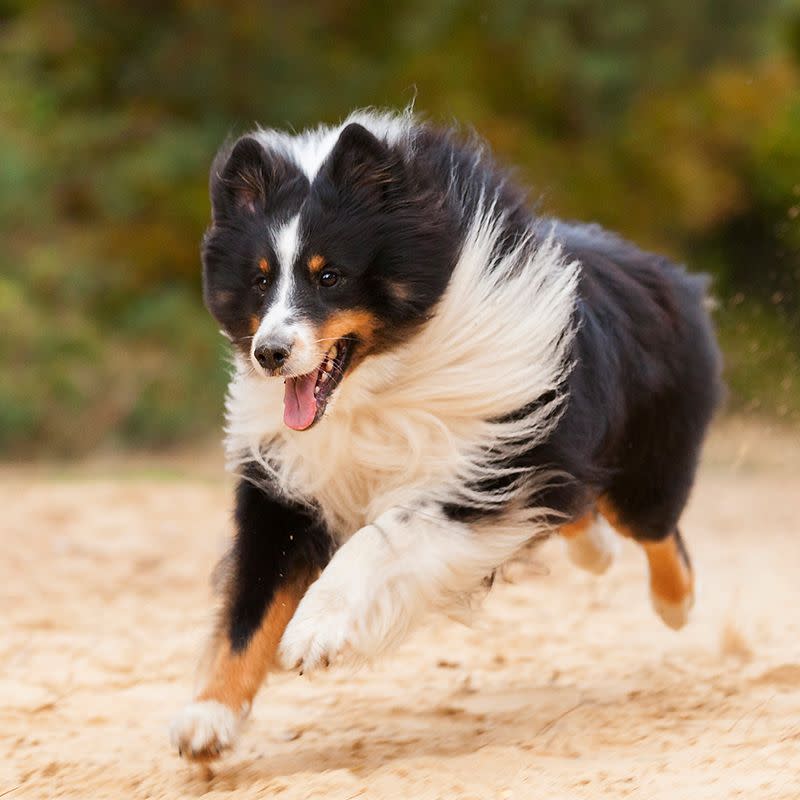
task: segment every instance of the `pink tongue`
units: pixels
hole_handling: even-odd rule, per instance
[[[313,373],[294,378],[287,378],[285,382],[284,413],[284,422],[289,428],[300,431],[309,427],[314,421],[317,410],[317,406],[314,391],[316,383],[317,373]]]

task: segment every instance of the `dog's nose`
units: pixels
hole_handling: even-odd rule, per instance
[[[255,348],[253,355],[256,360],[263,369],[269,372],[279,369],[288,359],[291,352],[291,346],[283,343],[268,342]]]

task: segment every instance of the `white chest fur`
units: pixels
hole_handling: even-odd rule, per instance
[[[407,403],[390,390],[374,391],[376,370],[388,365],[365,362],[345,381],[323,419],[309,431],[297,432],[286,429],[281,419],[283,388],[280,381],[269,381],[239,373],[231,384],[228,405],[228,445],[232,458],[244,451],[250,455],[261,442],[264,460],[282,489],[289,494],[316,500],[332,528],[342,540],[389,508],[413,503],[429,489],[445,486],[457,479],[466,443],[475,440],[484,424],[480,419],[445,418],[421,406]]]

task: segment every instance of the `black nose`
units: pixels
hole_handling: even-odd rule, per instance
[[[282,345],[277,345],[273,343],[267,343],[258,347],[254,351],[254,356],[258,363],[267,371],[273,371],[280,368],[289,357],[291,350],[290,346]]]

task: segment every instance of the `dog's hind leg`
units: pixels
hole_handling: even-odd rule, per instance
[[[613,530],[606,520],[594,508],[575,521],[561,526],[560,533],[566,543],[568,556],[577,566],[596,574],[603,574],[614,561],[619,549],[619,543]]]
[[[685,625],[694,604],[694,577],[689,557],[679,531],[675,529],[669,536],[659,542],[642,542],[648,560],[651,600],[654,608],[663,621],[670,627],[677,630]]]
[[[600,510],[618,532],[637,541],[642,547],[646,556],[649,570],[650,597],[654,609],[667,626],[676,630],[682,628],[688,621],[690,612],[694,604],[694,577],[690,558],[677,526],[673,526],[665,533],[657,533],[651,528],[638,527],[633,521],[625,518],[611,500],[604,498],[599,501]]]

